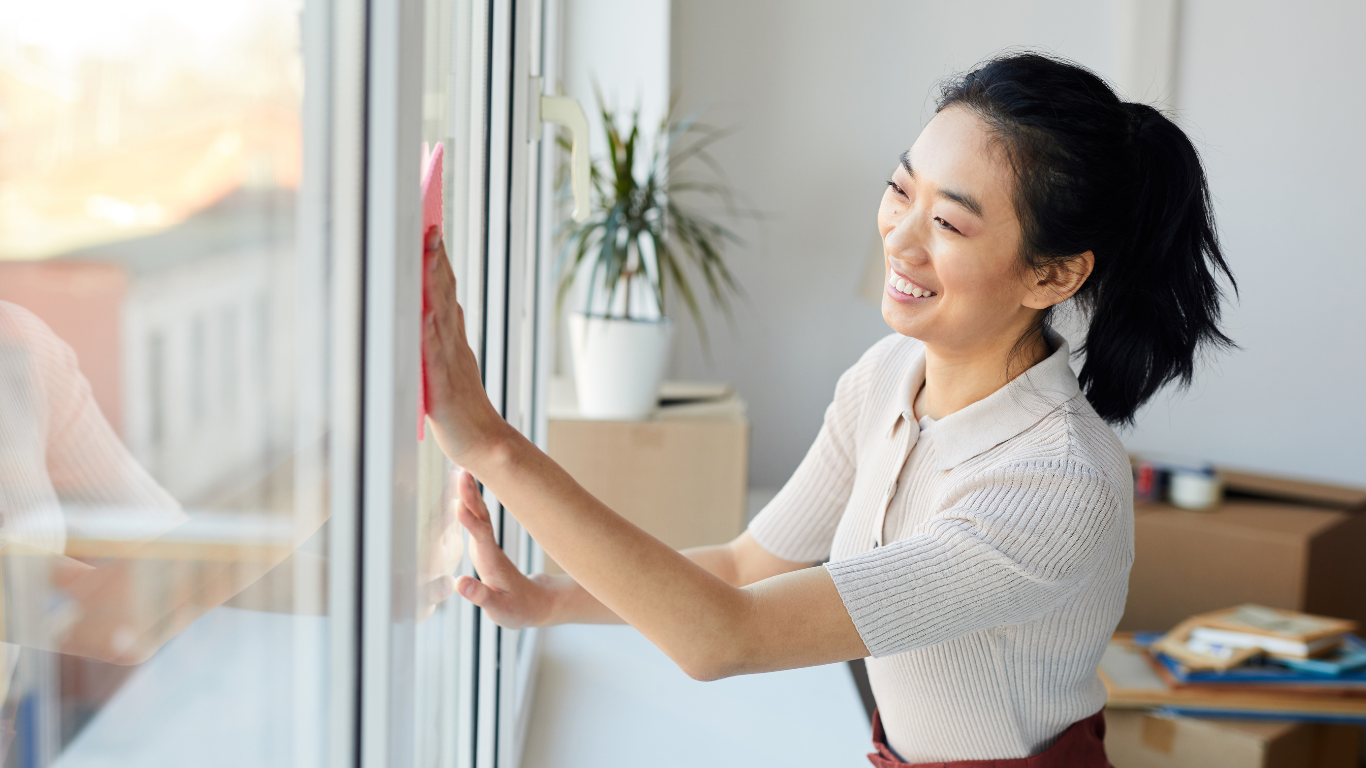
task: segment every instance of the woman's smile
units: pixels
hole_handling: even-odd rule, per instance
[[[899,302],[908,303],[916,303],[938,297],[937,293],[901,275],[889,268],[888,273],[888,278],[886,283],[888,295]]]

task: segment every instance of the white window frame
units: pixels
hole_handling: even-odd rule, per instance
[[[356,402],[355,433],[334,429],[333,527],[348,529],[333,539],[331,615],[356,631],[333,642],[332,686],[356,696],[332,695],[332,764],[380,768],[414,765],[417,757],[413,727],[416,672],[412,594],[417,574],[409,556],[417,547],[417,448],[413,439],[419,364],[421,238],[417,155],[422,126],[424,10],[421,0],[332,0],[328,23],[335,51],[345,51],[365,40],[361,79],[351,62],[328,88],[331,95],[332,251],[354,253],[332,285],[334,306],[363,306],[362,350],[333,352],[333,376],[362,381],[359,391],[338,393],[337,403]],[[530,115],[532,75],[555,75],[542,65],[557,39],[558,3],[553,0],[476,0],[469,26],[477,43],[463,53],[484,67],[473,76],[486,87],[468,125],[469,188],[454,195],[467,226],[465,242],[450,249],[469,256],[456,264],[471,344],[477,353],[491,401],[508,421],[544,446],[544,406],[549,312],[541,310],[551,295],[548,247],[553,143]],[[536,660],[538,632],[503,630],[462,600],[459,616],[461,668],[455,685],[455,768],[515,768],[519,762]],[[542,559],[522,527],[486,492],[498,539],[514,561],[528,570]],[[348,80],[363,83],[359,93],[342,86]],[[358,467],[357,479],[348,479],[347,466]]]
[[[325,350],[300,344],[297,366],[301,387],[328,394],[297,418],[301,445],[327,429],[328,513],[327,615],[330,623],[326,680],[299,681],[301,686],[327,685],[326,738],[296,740],[294,758],[298,765],[318,765],[316,749],[325,750],[325,763],[333,768],[352,768],[359,764],[359,589],[359,539],[361,475],[362,312],[363,276],[366,151],[367,0],[305,0],[301,22],[305,86],[303,105],[303,164],[297,229],[300,265],[314,275],[328,275],[325,282],[301,281],[297,319],[305,339],[329,338]]]

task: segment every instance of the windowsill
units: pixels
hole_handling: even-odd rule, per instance
[[[647,764],[658,768],[708,766],[719,768],[772,764],[851,766],[864,765],[870,748],[869,728],[856,687],[845,663],[702,683],[689,678],[630,626],[568,626],[546,629],[522,765],[543,768],[595,768]]]
[[[325,745],[327,705],[324,686],[327,654],[327,617],[274,614],[220,607],[204,615],[138,669],[53,763],[56,768],[93,768],[107,766],[166,766],[286,768],[300,764],[300,755],[320,755]]]

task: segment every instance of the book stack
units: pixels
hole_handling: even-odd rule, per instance
[[[1155,651],[1173,659],[1192,671],[1225,670],[1268,657],[1296,668],[1312,668],[1341,671],[1357,657],[1349,652],[1346,659],[1338,660],[1355,625],[1350,621],[1270,608],[1253,604],[1246,604],[1232,608],[1191,617],[1158,639],[1153,646]]]
[[[1102,663],[1101,675],[1110,691],[1112,706],[1158,707],[1174,713],[1275,716],[1366,724],[1366,641],[1352,633],[1353,622],[1250,604],[1191,617],[1169,632],[1117,635]]]

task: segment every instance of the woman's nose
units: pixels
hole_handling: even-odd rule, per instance
[[[913,207],[904,214],[886,234],[883,239],[885,254],[900,261],[918,264],[923,263],[928,259],[928,253],[924,246],[924,215]]]

